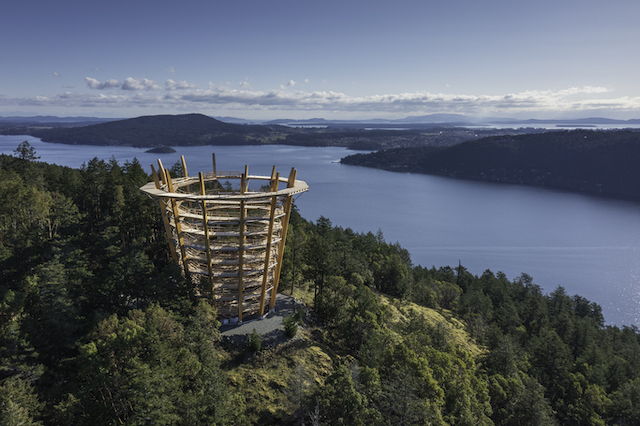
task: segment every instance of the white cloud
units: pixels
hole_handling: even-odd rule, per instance
[[[395,116],[437,113],[458,113],[470,115],[502,115],[506,116],[572,114],[580,113],[589,114],[595,113],[609,115],[620,113],[633,114],[640,110],[640,97],[614,96],[612,90],[602,87],[572,87],[560,90],[529,91],[498,95],[473,95],[421,92],[363,96],[351,96],[344,93],[325,91],[306,92],[285,87],[269,91],[255,91],[240,83],[240,89],[210,84],[208,89],[195,90],[190,83],[167,80],[164,96],[149,92],[159,87],[152,80],[131,78],[120,84],[117,80],[100,81],[86,77],[88,88],[102,90],[99,94],[68,92],[52,97],[10,98],[0,96],[0,106],[86,107],[91,108],[131,107],[177,111],[210,109],[215,110],[219,109],[243,111],[282,111],[283,115],[288,111],[307,111],[315,113],[356,113],[362,116]],[[104,90],[118,87],[124,90],[105,94]]]
[[[117,80],[112,79],[108,80],[103,83],[93,78],[85,77],[85,80],[89,88],[94,89],[102,90],[121,87],[122,84]]]
[[[115,88],[119,88],[126,91],[156,90],[160,90],[161,88],[155,81],[144,78],[140,79],[128,77],[122,82],[112,79],[102,82],[96,79],[89,77],[84,77],[88,87],[92,89],[103,90]],[[185,82],[176,83],[171,80],[167,80],[173,82],[177,87],[183,84],[187,84],[187,87],[193,88],[196,85],[190,86]]]
[[[296,82],[294,80],[290,80],[287,84],[288,87],[292,87],[296,85]]]
[[[144,78],[139,79],[128,77],[122,82],[112,79],[102,82],[96,79],[89,77],[84,77],[88,87],[92,89],[104,90],[114,88],[119,88],[127,91],[150,90],[160,90],[161,88],[155,81]]]
[[[214,107],[243,108],[273,110],[297,110],[337,112],[342,111],[378,114],[390,113],[397,114],[425,114],[437,112],[447,112],[473,115],[529,113],[573,112],[577,110],[590,111],[606,107],[614,111],[624,110],[629,111],[640,108],[640,98],[620,98],[602,99],[599,95],[611,92],[606,88],[585,87],[568,89],[557,91],[531,91],[502,95],[468,95],[421,92],[354,97],[341,93],[329,91],[308,92],[300,91],[290,91],[283,87],[270,91],[260,91],[238,90],[210,85],[209,90],[184,92],[178,95],[165,97],[166,101],[176,104],[206,104]],[[577,95],[581,95],[581,99],[569,99]]]
[[[167,67],[166,69],[169,73],[174,74],[175,74],[175,69],[172,67]]]
[[[581,87],[574,87],[559,91],[556,93],[560,96],[566,96],[582,94],[594,94],[607,93],[612,91],[611,89],[603,87],[585,86]]]
[[[177,82],[171,79],[167,79],[165,82],[165,89],[168,90],[178,90],[194,88],[196,87],[196,85],[192,83],[188,83],[187,81],[181,81]]]
[[[160,90],[161,88],[155,81],[144,78],[140,79],[126,77],[121,87],[123,91],[124,90],[130,91],[145,90]]]
[[[61,77],[62,76],[58,73],[56,72],[53,72],[53,76],[57,77]]]

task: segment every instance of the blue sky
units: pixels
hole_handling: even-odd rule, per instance
[[[282,0],[174,1],[118,0],[106,2],[21,0],[4,3],[0,19],[0,115],[36,115],[122,117],[199,112],[209,115],[258,119],[323,117],[333,119],[394,118],[436,113],[529,118],[570,118],[579,117],[640,118],[640,2],[636,0],[546,0],[340,1]]]

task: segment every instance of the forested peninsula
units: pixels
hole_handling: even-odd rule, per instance
[[[0,155],[0,424],[49,425],[253,425],[384,425],[407,424],[462,425],[638,425],[640,421],[640,331],[635,327],[606,325],[600,305],[559,288],[546,295],[526,273],[512,280],[496,270],[472,276],[462,265],[427,267],[413,264],[406,248],[385,241],[382,231],[362,233],[332,225],[328,218],[304,219],[293,209],[281,275],[281,291],[296,297],[302,309],[285,319],[281,340],[253,333],[237,341],[221,338],[214,305],[198,297],[201,283],[187,279],[169,257],[159,208],[138,189],[152,179],[136,160],[122,164],[95,158],[78,170],[37,161],[37,154],[26,141],[11,155]]]
[[[558,131],[534,134],[495,136],[465,142],[449,147],[421,147],[384,150],[369,154],[355,154],[342,159],[342,163],[402,172],[421,173],[484,181],[534,185],[640,201],[640,132],[629,130],[610,131],[588,130],[568,131]]]

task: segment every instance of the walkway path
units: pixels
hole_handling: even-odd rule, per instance
[[[261,320],[259,317],[251,317],[247,320],[239,324],[230,324],[222,325],[219,329],[223,338],[234,342],[238,344],[243,344],[248,341],[248,337],[254,330],[262,336],[263,345],[267,346],[271,346],[286,339],[283,322],[284,317],[292,314],[302,305],[291,296],[278,293],[276,299],[275,307],[270,310]]]

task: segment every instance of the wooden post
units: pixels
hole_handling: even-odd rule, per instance
[[[185,159],[183,155],[181,155],[181,163],[182,169],[183,179],[188,179],[188,173]],[[191,193],[191,186],[188,182],[185,188],[186,193]]]
[[[158,161],[159,171],[158,169],[159,176],[163,185],[166,184],[166,172],[160,159],[156,160]]]
[[[203,228],[204,232],[206,252],[207,258],[207,264],[209,280],[211,288],[211,296],[213,300],[215,300],[214,287],[214,283],[212,266],[212,262],[210,242],[209,233],[207,211],[207,203],[205,199],[203,199],[201,205],[202,203]],[[201,189],[201,195],[206,195],[205,191],[204,178],[203,173],[199,172],[200,185]]]
[[[270,302],[270,307],[273,308],[275,304],[281,269],[282,262],[288,227],[289,218],[290,218],[291,207],[293,199],[292,195],[288,195],[284,205],[284,215],[282,223],[281,240],[278,249],[278,256],[275,274],[274,275],[274,282]],[[288,181],[287,187],[290,188],[294,186],[297,172],[294,168],[292,168]]]
[[[249,178],[248,169],[248,165],[245,165],[244,180],[242,185],[241,192],[243,194],[247,192],[248,192]]]
[[[274,165],[272,169],[272,173],[270,179],[270,183],[269,190],[270,192],[274,192],[274,186],[276,191],[277,189],[277,181],[279,174],[280,173],[276,173],[276,166]]]
[[[216,164],[215,153],[212,153],[213,171],[213,186],[214,190],[219,191],[220,189],[219,182],[218,184],[217,173]]]
[[[188,175],[186,163],[185,159],[183,155],[181,155],[181,160],[183,172],[183,176],[184,178],[188,178]]]
[[[244,259],[245,215],[246,215],[245,208],[245,200],[241,198],[240,203],[239,232],[238,263],[238,321],[242,323],[244,284],[243,279]],[[246,174],[241,175],[241,186],[240,184],[241,194],[244,194]]]
[[[260,316],[264,315],[266,293],[266,289],[270,267],[270,261],[272,244],[273,236],[272,238],[275,217],[275,213],[277,205],[277,196],[273,196],[271,202],[267,244],[265,256],[265,260],[261,292],[259,311]],[[277,184],[279,177],[279,173],[276,173],[276,169],[274,165],[271,179],[270,192],[274,192],[274,187],[277,188]]]
[[[167,215],[165,201],[161,198],[156,198],[156,200],[159,204],[168,242],[171,255],[174,262],[178,261],[174,243],[172,237],[171,229]],[[161,184],[158,175],[155,170],[153,165],[151,165],[152,173],[155,183],[156,189],[161,189]]]
[[[181,251],[183,267],[188,278],[190,275],[186,253],[186,250],[184,244],[184,240],[180,221],[178,205],[174,197],[171,200],[173,210],[174,222],[178,237],[178,241]],[[166,180],[168,187],[169,192],[174,192],[172,181],[169,172],[165,169]]]
[[[157,190],[161,188],[161,184],[157,173],[152,163],[151,165],[152,173],[154,180],[154,182]]]

